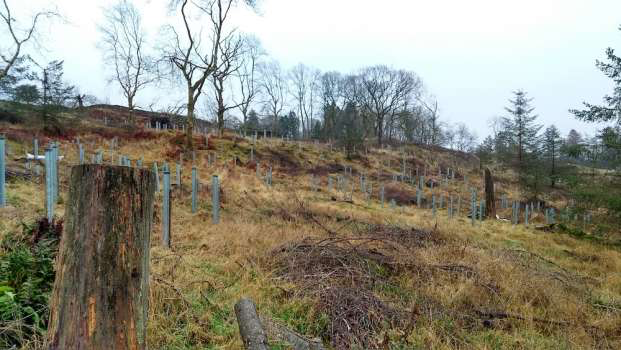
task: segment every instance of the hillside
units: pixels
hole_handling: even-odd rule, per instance
[[[348,159],[343,151],[323,143],[258,138],[252,153],[258,162],[251,160],[252,139],[228,133],[223,136],[195,134],[195,162],[200,182],[198,212],[192,215],[190,193],[192,159],[182,158],[181,187],[173,186],[172,209],[172,250],[161,246],[161,200],[157,199],[151,241],[151,274],[148,337],[150,349],[242,349],[233,306],[244,295],[254,299],[261,315],[311,339],[320,338],[326,346],[338,349],[357,348],[411,349],[432,348],[617,349],[621,347],[621,262],[618,227],[596,235],[598,222],[606,221],[595,213],[591,222],[572,221],[544,230],[535,229],[546,224],[543,210],[534,212],[527,227],[522,214],[518,225],[511,225],[511,208],[498,209],[499,219],[475,220],[469,218],[471,189],[476,189],[478,201],[483,197],[483,180],[477,157],[444,149],[404,145],[385,148],[365,147]],[[34,124],[0,122],[0,133],[7,134],[9,170],[24,175],[31,171],[22,156],[31,151],[34,136],[42,146],[53,140],[60,142],[60,202],[56,208],[56,220],[62,220],[70,167],[78,163],[78,140],[85,148],[87,162],[100,150],[105,164],[114,163],[123,155],[148,167],[168,163],[172,171],[182,155],[183,136],[180,131],[127,130],[100,124],[94,116],[76,117],[68,110],[62,136],[48,137]],[[0,209],[0,237],[19,235],[24,224],[30,224],[45,216],[44,187],[40,177],[8,177],[8,207]],[[513,173],[494,167],[497,197],[522,202]],[[221,185],[221,221],[216,225],[211,222],[211,177],[218,174]],[[419,180],[401,179],[404,158],[407,174],[426,173],[421,207],[417,206],[416,190]],[[556,208],[557,218],[567,204],[561,190],[545,201],[544,208]],[[286,349],[287,345],[271,337],[274,349]],[[26,348],[39,348],[41,339],[36,337]],[[272,186],[264,179],[272,167]],[[0,256],[9,254],[6,244],[1,245]],[[459,211],[449,216],[449,202],[455,211],[460,200]],[[14,322],[5,329],[20,329]],[[382,184],[385,202],[379,199]],[[438,209],[432,211],[433,195]],[[351,176],[343,170],[351,167]]]

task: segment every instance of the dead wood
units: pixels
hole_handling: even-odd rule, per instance
[[[309,339],[296,332],[289,329],[285,326],[263,315],[258,315],[270,339],[276,339],[280,341],[288,343],[295,350],[321,350],[325,349],[320,339]]]
[[[247,350],[268,350],[269,348],[267,337],[257,313],[256,307],[253,301],[247,298],[242,298],[236,303],[234,308],[237,319],[240,334],[244,344],[244,348]]]

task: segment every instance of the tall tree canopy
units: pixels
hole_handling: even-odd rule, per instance
[[[615,55],[615,50],[609,47],[606,50],[607,61],[596,60],[596,65],[606,76],[613,80],[614,84],[612,95],[607,95],[603,97],[604,105],[600,106],[584,102],[586,109],[582,110],[570,110],[578,119],[589,122],[607,122],[614,121],[621,124],[621,57]]]

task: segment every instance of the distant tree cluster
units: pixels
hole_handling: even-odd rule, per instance
[[[259,62],[256,77],[257,84],[254,90],[258,98],[251,111],[255,115],[261,115],[258,121],[243,117],[240,127],[244,130],[265,129],[279,135],[336,142],[353,149],[354,145],[372,140],[380,145],[392,142],[408,142],[427,145],[445,146],[462,151],[472,151],[476,145],[476,135],[462,123],[453,128],[440,122],[438,101],[426,94],[422,81],[414,72],[396,69],[383,65],[366,67],[349,74],[332,71],[323,73],[318,69],[299,64],[286,71],[275,60]],[[299,128],[294,134],[289,128],[286,132],[280,124],[283,115],[297,117]]]
[[[493,120],[493,134],[484,139],[476,148],[482,164],[496,162],[512,168],[516,171],[520,184],[528,196],[538,197],[548,190],[556,188],[559,182],[566,182],[568,175],[576,175],[576,170],[569,165],[585,165],[613,169],[621,164],[621,149],[613,147],[619,139],[619,128],[606,128],[600,133],[591,137],[583,135],[572,129],[565,138],[554,124],[544,128],[538,123],[532,102],[525,91],[519,90],[513,93],[514,97],[509,100],[509,105],[505,110],[507,115]]]

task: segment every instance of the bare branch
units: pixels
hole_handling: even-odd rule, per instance
[[[17,19],[13,17],[11,10],[6,0],[2,0],[3,8],[0,8],[0,17],[2,24],[0,28],[4,27],[7,33],[9,33],[12,42],[10,43],[8,48],[0,48],[7,52],[0,52],[0,58],[3,64],[0,68],[0,80],[7,76],[10,70],[23,56],[23,51],[24,45],[31,41],[36,40],[38,26],[42,20],[60,16],[56,11],[46,10],[38,12],[32,17],[29,25],[24,29],[19,29],[19,23]]]

